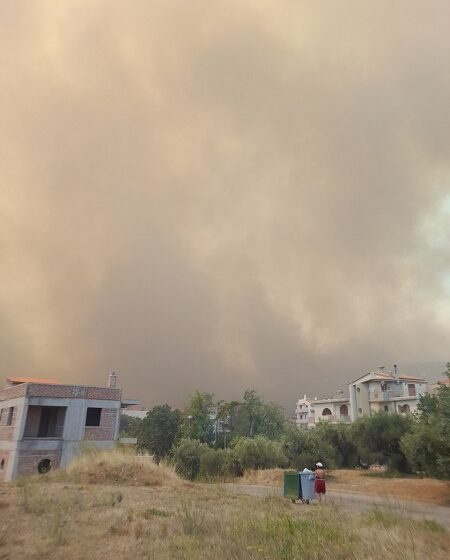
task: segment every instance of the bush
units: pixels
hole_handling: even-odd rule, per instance
[[[172,450],[172,461],[175,467],[175,470],[178,475],[189,480],[195,480],[199,474],[202,456],[210,451],[207,445],[201,443],[196,440],[187,439],[183,439]]]
[[[236,455],[234,449],[227,449],[225,455],[225,468],[224,470],[226,475],[234,478],[237,477],[242,477],[244,474],[244,469],[242,465]]]
[[[236,458],[243,469],[266,469],[276,467],[285,467],[287,464],[286,458],[283,453],[281,444],[277,442],[268,439],[262,436],[258,436],[254,438],[248,438],[244,437],[238,438],[234,444],[233,450]]]
[[[226,474],[226,462],[225,458],[226,454],[226,451],[219,449],[208,449],[202,454],[200,458],[200,462],[199,477],[208,479],[221,476]]]
[[[128,437],[133,438],[138,437],[139,432],[142,421],[142,419],[136,417],[132,417],[122,413],[120,416],[120,433],[121,437]]]
[[[209,479],[219,477],[234,477],[243,475],[244,470],[238,458],[234,449],[229,449],[225,450],[210,448],[205,444],[200,443],[196,440],[184,439],[172,449],[172,461],[175,467],[177,474],[184,478],[190,480],[201,479]]]
[[[352,427],[348,424],[333,424],[325,421],[320,423],[316,428],[316,434],[322,443],[330,445],[333,449],[331,456],[329,450],[322,446],[319,447],[319,453],[328,457],[328,464],[332,463],[339,468],[355,468],[358,464],[358,454],[352,438]]]
[[[356,420],[352,426],[352,438],[361,462],[369,464],[376,463],[385,465],[390,469],[405,472],[409,472],[409,467],[405,456],[400,447],[400,440],[409,430],[413,421],[410,415],[405,416],[381,412],[370,417],[363,417]]]
[[[419,405],[420,414],[415,418],[409,433],[403,436],[400,446],[413,470],[421,472],[429,476],[450,479],[450,387],[443,386],[439,390],[437,396],[431,396],[427,395],[421,398]]]
[[[297,470],[301,470],[306,467],[314,469],[315,463],[320,461],[329,468],[337,467],[338,462],[336,452],[332,445],[324,438],[321,428],[309,429],[298,428],[294,426],[290,426],[282,442],[283,451],[289,466]]]

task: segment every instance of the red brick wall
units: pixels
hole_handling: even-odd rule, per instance
[[[14,408],[11,425],[8,427],[7,423],[10,407],[3,407],[3,411],[1,416],[0,427],[0,440],[9,441],[13,439],[14,432],[16,428],[16,424],[18,408],[16,405]]]
[[[26,394],[27,386],[26,384],[22,384],[0,390],[0,401],[3,401],[23,396]]]
[[[5,450],[0,450],[0,481],[4,480],[6,475],[6,471],[7,469],[10,452]],[[4,461],[3,466],[3,468],[1,468],[1,464],[2,460]]]
[[[52,466],[52,470],[53,470],[59,467],[61,460],[61,451],[25,450],[27,451],[20,451],[18,465],[17,474],[21,475],[26,474],[38,474],[38,463],[43,459],[50,459]]]
[[[84,439],[91,441],[109,441],[114,439],[118,409],[103,408],[101,413],[100,426],[86,426],[85,429]]]
[[[28,386],[27,395],[31,397],[70,398],[94,399],[101,400],[121,400],[121,390],[112,388],[102,387],[92,387],[65,385],[59,385],[37,384],[31,383],[26,385]]]

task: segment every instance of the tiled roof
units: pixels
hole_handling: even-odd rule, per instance
[[[409,380],[413,381],[426,382],[424,378],[420,377],[411,376],[405,375],[399,375],[399,379]]]
[[[390,373],[378,371],[370,374],[365,374],[371,377],[366,381],[374,380],[387,381],[391,381],[396,379],[395,375]],[[399,380],[410,381],[425,383],[427,381],[421,377],[399,374],[398,377]],[[366,376],[362,376],[352,382],[355,382]]]
[[[12,376],[6,378],[7,382],[13,384],[28,383],[51,384],[60,384],[59,380],[51,378],[40,378],[24,377],[20,377]]]

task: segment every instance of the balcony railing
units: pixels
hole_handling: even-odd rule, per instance
[[[402,391],[398,389],[399,390],[393,390],[381,391],[373,390],[369,391],[369,400],[372,401],[388,401],[393,398],[397,398],[403,396]]]
[[[331,422],[350,422],[351,420],[350,416],[344,415],[323,415],[319,417],[319,421],[320,420]]]

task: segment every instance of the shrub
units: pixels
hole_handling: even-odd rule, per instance
[[[200,462],[199,477],[204,478],[210,478],[217,477],[221,476],[225,474],[226,466],[225,455],[226,457],[226,451],[219,449],[208,449],[200,456]]]
[[[254,438],[242,437],[236,440],[233,449],[236,457],[243,469],[266,469],[276,467],[282,467],[286,466],[287,462],[282,450],[281,443],[272,441],[262,436],[258,436]]]
[[[450,387],[442,386],[435,397],[427,395],[421,398],[419,405],[420,414],[414,420],[410,432],[402,437],[400,446],[408,461],[413,469],[424,473],[430,476],[435,476],[441,478],[450,478]]]
[[[313,469],[316,462],[320,461],[330,468],[337,466],[338,462],[336,456],[336,452],[332,445],[323,437],[321,428],[309,429],[298,428],[291,425],[282,441],[282,446],[288,465],[293,468],[300,470],[306,467]]]
[[[189,480],[195,480],[199,474],[202,456],[206,453],[210,451],[207,445],[199,442],[199,441],[186,438],[181,440],[178,445],[172,449],[172,461],[175,467],[175,470],[178,475]]]
[[[238,458],[234,449],[227,449],[225,455],[225,462],[224,471],[225,475],[229,476],[233,478],[238,477],[242,477],[244,474],[244,468],[240,462]]]
[[[400,440],[409,430],[412,424],[412,418],[410,415],[406,416],[381,412],[370,417],[363,417],[356,420],[352,427],[352,437],[361,462],[370,464],[377,463],[388,466],[390,469],[408,472],[409,468],[406,458],[400,447]]]
[[[341,468],[352,468],[358,465],[358,457],[357,450],[352,439],[352,430],[351,425],[341,424],[332,424],[328,422],[320,422],[316,429],[315,435],[319,437],[319,454],[324,455],[324,460],[329,464],[334,462],[334,466]],[[325,444],[331,446],[333,450],[331,454],[329,449],[325,448]]]

